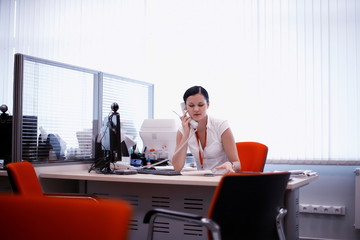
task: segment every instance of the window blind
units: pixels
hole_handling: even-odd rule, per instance
[[[210,114],[229,120],[237,141],[258,141],[269,145],[268,162],[282,163],[337,164],[359,164],[360,160],[360,79],[359,74],[360,38],[360,5],[357,0],[241,0],[202,0],[188,1],[180,0],[162,1],[144,0],[124,1],[98,0],[78,1],[64,0],[44,1],[9,0],[0,2],[0,43],[4,47],[0,49],[0,78],[5,79],[0,98],[12,109],[11,89],[13,54],[17,52],[87,67],[154,83],[156,87],[154,118],[174,118],[173,109],[178,111],[183,92],[192,85],[202,85],[209,91],[211,99]],[[103,109],[109,109],[109,104],[114,100],[110,99]]]

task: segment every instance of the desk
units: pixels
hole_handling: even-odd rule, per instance
[[[7,171],[5,170],[0,170],[0,176],[4,176],[7,177]]]
[[[207,216],[207,212],[215,189],[222,176],[195,176],[191,174],[187,175],[177,176],[146,175],[142,174],[130,175],[109,175],[97,174],[93,172],[89,173],[85,171],[72,171],[68,172],[62,172],[40,173],[42,179],[59,179],[77,180],[83,182],[84,186],[84,193],[93,194],[101,196],[120,198],[128,201],[134,206],[134,214],[130,229],[130,238],[135,240],[140,239],[144,239],[148,230],[146,225],[142,223],[145,212],[154,207],[170,209],[180,211],[190,212]],[[304,186],[317,179],[318,176],[295,178],[289,182],[284,202],[288,212],[285,218],[284,226],[287,239],[299,239],[299,233],[298,211],[299,199],[299,188]],[[156,239],[163,239],[200,240],[207,239],[206,230],[201,227],[165,219],[160,219],[155,225],[159,231],[155,233]]]

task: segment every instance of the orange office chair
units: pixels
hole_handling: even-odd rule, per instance
[[[70,240],[96,240],[100,239],[115,240],[125,240],[128,236],[128,228],[132,213],[132,208],[129,203],[118,200],[102,200],[97,203],[83,199],[75,198],[52,198],[33,196],[26,196],[5,194],[0,196],[1,216],[0,220],[1,232],[1,239],[6,240],[27,239],[48,240],[46,239],[59,240],[67,239]]]
[[[82,198],[87,198],[96,201],[99,199],[95,196],[76,194],[44,194],[39,180],[37,175],[33,166],[30,162],[24,161],[22,162],[10,163],[6,165],[7,173],[14,193],[19,194],[25,196],[59,196],[66,197],[64,196]]]
[[[168,218],[206,227],[209,231],[212,240],[228,240],[247,239],[256,240],[285,239],[282,222],[287,210],[282,208],[286,189],[290,175],[290,172],[277,172],[275,173],[241,173],[224,175],[221,180],[214,193],[207,217],[194,214],[168,210],[169,209],[152,209],[144,216],[144,223],[149,223],[148,240],[153,239],[154,232],[161,237],[161,231],[157,232],[154,231],[154,223],[157,217]]]
[[[241,172],[263,172],[267,156],[268,151],[268,147],[265,145],[261,143],[255,142],[236,142],[236,146],[238,153],[239,158],[241,165]]]

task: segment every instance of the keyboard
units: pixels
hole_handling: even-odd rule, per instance
[[[180,171],[168,170],[151,169],[141,168],[143,169],[137,169],[137,172],[140,174],[146,174],[163,175],[171,176],[174,175],[182,175]]]

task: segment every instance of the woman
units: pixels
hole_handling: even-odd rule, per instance
[[[181,117],[182,125],[177,134],[175,153],[172,159],[172,164],[175,171],[179,171],[184,167],[187,149],[188,146],[195,159],[198,170],[207,169],[213,170],[216,169],[225,169],[226,172],[236,172],[240,170],[240,162],[238,156],[234,138],[227,121],[210,117],[207,113],[207,110],[209,106],[209,98],[208,93],[202,86],[193,86],[186,91],[183,96],[183,99],[185,103],[185,111],[183,116]],[[195,130],[190,123],[191,120],[194,120],[199,124]]]

